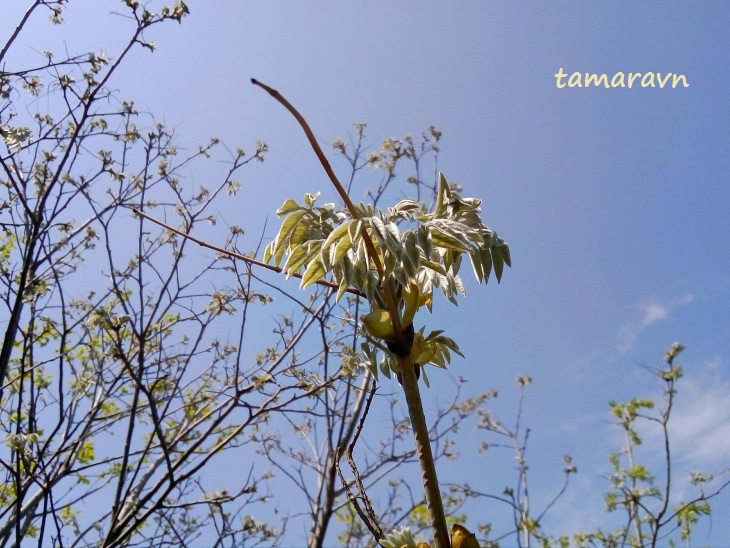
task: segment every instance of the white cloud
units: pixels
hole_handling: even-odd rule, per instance
[[[690,293],[666,303],[652,302],[643,304],[639,306],[639,311],[638,318],[627,322],[618,329],[618,342],[616,348],[619,354],[623,354],[629,351],[633,347],[641,333],[643,331],[658,322],[669,318],[672,311],[687,305],[694,301],[694,296]]]
[[[641,328],[646,328],[661,320],[668,318],[670,310],[667,306],[656,304],[651,304],[645,308],[644,315],[640,323]]]
[[[715,481],[706,486],[705,492],[710,493],[729,478],[727,472],[730,459],[730,378],[721,357],[714,357],[703,362],[683,365],[686,376],[676,382],[677,391],[669,423],[670,449],[672,458],[671,507],[697,497],[701,490],[690,483],[690,473],[695,472],[718,474]],[[608,477],[612,471],[606,456],[626,444],[623,432],[614,422],[593,417],[593,431],[599,437],[585,444],[586,451],[574,457],[580,472],[571,479],[569,490],[559,501],[547,519],[547,530],[555,534],[589,530],[600,526],[605,530],[620,525],[621,513],[610,514],[605,511],[603,496],[610,488]],[[656,476],[656,485],[663,489],[665,482],[665,450],[663,433],[658,423],[640,419],[636,423],[643,443],[635,448],[634,457]],[[664,404],[659,380],[649,393],[634,395],[654,400],[656,407],[645,412],[649,415],[659,416]],[[661,501],[648,501],[649,505],[656,511]],[[582,417],[581,424],[590,422],[588,417]]]
[[[700,371],[686,371],[689,377],[679,380],[677,401],[670,424],[670,434],[673,446],[676,451],[675,455],[683,466],[694,467],[698,470],[712,466],[726,465],[730,460],[730,381],[722,377],[720,365],[721,361],[718,357],[700,367]]]

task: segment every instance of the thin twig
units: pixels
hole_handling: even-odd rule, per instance
[[[354,449],[364,425],[365,420],[368,414],[370,406],[374,397],[378,385],[373,381],[373,386],[367,400],[365,408],[352,442],[348,448],[348,461],[353,471],[356,484],[362,496],[368,516],[371,518],[373,527],[377,531],[376,538],[376,542],[382,538],[383,534],[382,530],[379,525],[375,514],[362,482],[356,465],[353,456]]]
[[[131,208],[134,213],[195,243],[201,246],[243,261],[251,265],[255,265],[278,273],[283,273],[283,269],[276,267],[226,249],[215,246],[172,227],[158,220],[135,208]],[[335,289],[339,289],[339,285],[325,280],[316,280],[316,284]],[[349,288],[345,291],[364,298],[366,295],[358,290],[353,288]],[[298,273],[292,273],[291,276],[301,279],[302,275]]]
[[[352,504],[357,514],[374,537],[378,538],[378,530],[374,528],[367,514],[362,509],[355,495],[352,491],[342,472],[339,462],[341,458],[342,448],[338,447],[336,451],[337,471],[342,484],[347,494],[349,500]]]
[[[383,537],[383,533],[361,480],[356,464],[352,455],[355,446],[362,430],[378,385],[374,382],[367,400],[366,405],[354,435],[352,443],[348,446],[348,461],[354,475],[354,480],[361,498],[367,510],[363,511],[349,485],[345,479],[340,466],[341,453],[342,447],[337,447],[336,456],[337,470],[341,481],[350,501],[363,522],[374,537],[377,543]]]

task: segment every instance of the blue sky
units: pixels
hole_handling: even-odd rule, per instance
[[[720,472],[730,464],[730,336],[730,220],[729,90],[730,86],[730,4],[719,2],[505,3],[465,2],[267,3],[189,0],[191,15],[179,26],[169,25],[150,34],[158,49],[154,55],[139,50],[114,83],[122,96],[165,119],[191,147],[214,135],[235,148],[263,139],[271,148],[265,164],[242,175],[243,194],[218,214],[227,222],[243,225],[254,248],[264,221],[287,198],[318,190],[329,193],[328,183],[297,125],[277,103],[248,82],[252,76],[280,90],[305,115],[323,144],[348,134],[352,122],[367,121],[370,144],[437,126],[444,133],[440,167],[448,178],[464,184],[465,195],[482,197],[485,220],[511,245],[513,264],[500,285],[479,286],[466,276],[468,297],[456,311],[439,302],[432,326],[453,332],[467,358],[453,363],[453,373],[468,377],[475,391],[496,387],[501,394],[497,410],[507,421],[515,409],[515,375],[532,375],[524,419],[534,431],[530,451],[537,493],[559,484],[562,454],[571,452],[581,473],[550,522],[556,532],[574,531],[603,516],[602,493],[607,489],[608,453],[622,443],[608,417],[608,400],[660,395],[659,386],[641,364],[659,368],[666,348],[677,339],[688,347],[680,360],[688,377],[681,384],[673,430],[678,468]],[[554,74],[562,67],[566,73],[671,72],[685,75],[690,88],[557,88]],[[113,53],[115,35],[89,23],[117,8],[115,2],[84,2],[70,6],[66,25],[86,29],[75,48],[104,45]],[[730,536],[722,517],[730,508],[730,495],[716,500],[712,527],[700,528],[697,543],[717,544]],[[490,455],[468,455],[465,445],[461,465],[488,471]],[[193,173],[190,180],[202,185],[206,173]],[[271,221],[265,238],[274,235]]]

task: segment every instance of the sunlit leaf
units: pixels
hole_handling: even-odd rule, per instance
[[[362,221],[358,219],[354,220],[351,220],[348,224],[349,235],[353,245],[357,245],[363,234],[361,233],[363,225]]]
[[[283,245],[279,245],[274,254],[274,264],[275,266],[279,266],[283,258],[286,253],[286,247]]]
[[[275,246],[275,241],[271,241],[266,247],[264,253],[263,262],[267,264],[270,260],[273,254],[272,250]]]
[[[355,268],[351,258],[350,254],[346,254],[338,264],[341,270],[341,275],[342,277],[341,282],[349,286],[353,285],[354,278]]]
[[[290,243],[291,247],[299,245],[305,241],[310,230],[313,219],[308,216],[304,216],[298,220],[292,228],[290,236]],[[297,213],[291,215],[287,220],[291,219]]]
[[[304,198],[305,204],[307,208],[312,208],[320,195],[320,192],[316,192],[315,194],[307,193]]]
[[[333,256],[333,264],[337,264],[347,253],[352,247],[352,242],[350,238],[349,232],[346,231],[344,236],[338,242],[335,250]]]
[[[336,295],[336,302],[340,300],[343,295],[344,295],[348,288],[348,284],[344,283],[341,283],[338,289],[338,291]]]
[[[480,284],[484,278],[484,274],[482,266],[481,255],[480,256],[481,249],[477,249],[472,251],[469,253],[471,262],[475,276]]]
[[[479,248],[479,255],[481,262],[484,279],[485,283],[488,283],[489,278],[491,274],[492,268],[492,255],[490,249],[484,248]]]
[[[283,268],[288,277],[295,273],[299,272],[302,265],[309,262],[312,257],[317,254],[316,250],[313,252],[305,246],[299,246],[290,254]]]
[[[313,284],[320,279],[326,273],[326,269],[323,263],[319,257],[317,257],[311,262],[310,262],[302,277],[300,288],[303,289]]]
[[[421,225],[416,232],[417,242],[420,248],[424,253],[425,257],[430,258],[433,250],[433,245],[430,232],[425,225]]]
[[[298,210],[303,209],[292,199],[287,199],[285,203],[275,212],[280,217]]]
[[[452,527],[451,536],[451,542],[452,548],[479,548],[479,542],[474,534],[464,527],[458,524],[454,524]]]
[[[373,234],[382,248],[387,247],[388,232],[383,221],[379,218],[374,216],[369,218]]]
[[[414,277],[420,265],[420,251],[418,247],[416,234],[412,231],[407,231],[403,237],[403,250],[404,252],[402,257],[404,269],[409,277]]]
[[[323,244],[323,250],[333,245],[345,236],[349,236],[348,235],[349,223],[343,223],[330,232]],[[348,241],[352,240],[348,237]]]
[[[451,197],[447,181],[443,173],[439,172],[439,177],[437,193],[437,198],[434,211],[434,215],[438,217],[442,216],[446,210],[446,206],[450,200]]]
[[[466,252],[473,248],[473,244],[462,230],[463,226],[456,222],[445,219],[435,219],[428,222],[427,226],[431,234],[431,240],[435,246],[456,251]]]
[[[283,222],[278,235],[277,234],[276,241],[282,243],[290,236],[293,231],[299,224],[303,217],[306,213],[306,211],[297,211],[286,218]]]

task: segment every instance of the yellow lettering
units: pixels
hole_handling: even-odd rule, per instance
[[[582,87],[581,78],[581,73],[577,72],[574,72],[571,76],[568,83],[569,87]]]
[[[561,84],[561,79],[567,76],[568,75],[563,72],[563,70],[562,66],[559,70],[559,72],[554,75],[556,78],[556,87],[560,88],[564,88],[566,84],[562,83]]]
[[[629,73],[628,78],[628,87],[631,88],[633,84],[633,81],[638,78],[641,77],[641,73]]]
[[[690,87],[685,75],[668,72],[663,74],[659,72],[633,73],[616,72],[609,78],[608,74],[574,72],[568,75],[561,66],[554,75],[556,79],[556,87],[560,89],[567,87],[573,88],[577,87],[581,88],[598,87],[610,88],[625,87],[632,88],[635,84],[644,88],[660,86],[660,88],[669,87],[670,77],[674,89],[679,85],[685,88]]]
[[[600,74],[602,75],[586,73],[585,76],[585,87],[589,87],[592,81],[596,87],[600,87],[602,81],[605,87],[605,88],[609,88],[608,78],[606,74]]]
[[[686,80],[686,79],[685,75],[675,75],[677,74],[673,75],[673,83],[672,87],[675,88],[679,82],[680,79],[684,81],[683,87],[687,88],[689,85]]]
[[[611,86],[614,87],[625,87],[624,79],[624,75],[625,76],[623,72],[617,72],[613,77],[611,81]]]
[[[660,88],[664,88],[664,87],[666,83],[669,79],[671,77],[672,73],[670,72],[669,74],[668,72],[664,80],[661,79],[661,74],[657,72],[657,79],[659,83]]]

